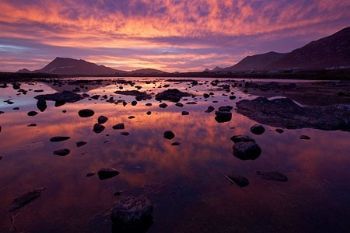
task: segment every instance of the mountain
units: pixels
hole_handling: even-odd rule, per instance
[[[285,56],[286,54],[274,52],[272,52],[274,51],[263,54],[259,54],[245,57],[245,58],[235,65],[230,67],[225,68],[224,70],[245,71],[262,71],[266,70],[269,66],[273,64]]]
[[[133,75],[160,75],[168,73],[160,70],[148,68],[145,69],[139,69],[128,72],[128,74]]]
[[[56,58],[44,67],[41,69],[33,72],[40,73],[58,74],[63,75],[112,75],[118,72],[122,72],[122,71],[110,68],[102,65],[98,65],[90,62],[85,61],[80,59],[80,60],[70,58],[66,58],[56,57]]]
[[[272,52],[250,56],[246,57],[235,65],[225,68],[224,71],[236,72],[237,71],[263,71],[286,70],[316,70],[329,69],[350,68],[350,26],[332,35],[309,43],[302,47],[285,54],[282,53]]]
[[[31,73],[31,71],[25,68],[18,70],[17,73]]]

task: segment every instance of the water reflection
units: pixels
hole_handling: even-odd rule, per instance
[[[218,124],[215,119],[215,113],[204,113],[210,104],[215,107],[232,105],[240,98],[252,98],[233,88],[237,99],[231,101],[224,90],[216,90],[214,96],[206,99],[201,96],[211,87],[203,81],[202,85],[189,88],[189,83],[176,83],[176,88],[196,94],[197,104],[180,107],[168,102],[168,107],[162,110],[154,99],[140,102],[135,106],[110,103],[100,100],[88,99],[55,107],[53,102],[49,102],[46,110],[33,117],[27,117],[27,111],[36,110],[35,95],[55,92],[54,87],[41,83],[32,85],[22,84],[22,88],[42,89],[43,93],[29,92],[25,95],[18,95],[11,87],[2,89],[0,94],[1,110],[6,113],[0,115],[0,147],[3,158],[0,162],[0,215],[0,232],[9,232],[11,228],[11,216],[8,209],[14,197],[38,187],[45,187],[41,197],[21,209],[15,217],[14,224],[18,232],[109,232],[113,231],[107,212],[119,198],[113,194],[119,191],[122,195],[147,195],[154,204],[154,221],[148,232],[346,232],[350,210],[349,185],[350,178],[349,133],[336,131],[329,132],[311,129],[286,130],[281,134],[275,132],[275,128],[267,126],[264,135],[252,135],[248,130],[255,122],[233,111],[231,121]],[[262,152],[257,160],[243,161],[233,156],[231,136],[239,134],[252,136],[261,148]],[[259,171],[279,171],[288,176],[288,182],[283,183],[264,180],[255,174]],[[120,173],[117,177],[101,181],[97,176],[86,177],[87,173],[95,172],[104,167],[116,168]],[[104,86],[97,86],[86,91],[90,95],[112,95],[119,85],[111,84]],[[224,176],[233,172],[249,179],[249,186],[242,188],[229,183]],[[163,79],[154,84],[142,82],[134,84],[142,86],[141,90],[155,93],[167,88],[153,88],[167,84]],[[102,114],[110,119],[104,124],[106,128],[100,135],[93,132],[92,128]],[[94,109],[95,115],[89,118],[79,118],[78,111],[84,108]],[[118,123],[124,123],[129,136],[124,136],[111,127]],[[68,147],[72,153],[64,157],[55,156],[52,151]],[[48,140],[55,136],[70,136],[69,140],[53,143]],[[172,130],[176,137],[169,141],[162,137],[165,130]],[[306,141],[298,139],[303,134],[310,136],[312,140]],[[114,96],[130,102],[134,97]],[[11,107],[2,100],[13,99],[14,103]],[[87,145],[76,147],[77,141],[86,141]],[[181,111],[189,111],[189,116],[182,116]],[[180,142],[180,146],[173,146],[172,142]],[[37,127],[27,127],[34,122]],[[124,89],[135,89],[125,85]],[[19,110],[11,109],[20,106]],[[144,105],[152,102],[152,106]],[[129,119],[132,114],[135,118]]]

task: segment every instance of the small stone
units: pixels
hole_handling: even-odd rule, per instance
[[[44,112],[46,110],[47,106],[45,99],[38,99],[37,104],[37,108],[42,112]]]
[[[187,111],[182,111],[182,115],[189,115],[189,112]]]
[[[230,181],[230,182],[239,186],[240,187],[245,187],[249,185],[249,180],[245,177],[237,175],[229,175],[225,177]]]
[[[147,115],[151,115],[151,111],[147,111],[146,113]]]
[[[31,111],[26,114],[29,116],[34,116],[38,114],[36,111]]]
[[[232,118],[232,114],[231,112],[223,111],[216,111],[215,114],[216,115],[215,120],[219,123],[227,122],[231,120]]]
[[[130,133],[128,132],[121,132],[121,135],[126,136],[130,135]]]
[[[175,136],[175,134],[171,131],[165,131],[163,136],[165,136],[163,137],[169,140],[173,139]]]
[[[301,135],[300,138],[300,139],[305,140],[310,140],[311,138],[309,136],[305,135]]]
[[[210,113],[214,111],[216,109],[212,106],[209,106],[205,112],[208,113]]]
[[[108,179],[118,175],[119,173],[116,169],[112,168],[103,168],[98,171],[98,173],[99,179],[102,180]]]
[[[266,180],[271,180],[275,181],[284,182],[288,181],[288,177],[285,175],[279,172],[274,171],[270,172],[267,172],[257,171],[257,175],[258,175],[262,178]]]
[[[265,129],[262,125],[256,124],[257,125],[253,125],[250,129],[250,130],[253,134],[260,135],[264,133],[265,131]]]
[[[65,156],[69,154],[70,152],[70,150],[68,149],[60,149],[58,150],[57,150],[53,152],[55,156],[56,155],[61,156]]]
[[[261,153],[261,149],[258,144],[257,144],[253,141],[249,141],[245,142],[244,141],[235,143],[233,149],[233,155],[242,160],[254,160],[259,157]]]
[[[93,116],[94,115],[94,111],[90,109],[83,109],[78,112],[79,116],[84,118]]]
[[[125,129],[125,127],[124,123],[119,123],[117,124],[112,127],[114,130],[118,130]]]
[[[64,141],[70,139],[70,137],[64,136],[55,136],[57,137],[53,137],[49,140],[52,142],[59,142]]]
[[[80,141],[76,143],[77,148],[78,147],[81,147],[87,144],[88,143],[84,141]]]
[[[93,131],[96,133],[101,133],[105,128],[106,127],[101,124],[96,123],[93,128]]]
[[[98,118],[98,122],[99,124],[103,124],[107,122],[108,120],[109,119],[105,116],[99,116]]]
[[[158,105],[160,106],[158,107],[162,108],[166,108],[168,105],[166,103],[162,103]]]
[[[280,134],[284,132],[284,130],[279,128],[278,127],[275,131],[278,133],[280,133]]]

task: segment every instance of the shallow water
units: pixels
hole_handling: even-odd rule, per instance
[[[30,91],[25,95],[20,94],[10,86],[0,89],[0,111],[5,111],[0,116],[0,157],[0,216],[0,232],[112,232],[111,224],[106,214],[118,199],[127,195],[146,195],[154,205],[153,225],[147,231],[151,233],[172,232],[343,232],[348,232],[350,212],[350,133],[341,131],[325,131],[313,129],[284,130],[282,134],[277,133],[274,127],[264,125],[266,132],[262,135],[253,135],[249,129],[255,122],[233,111],[231,122],[217,123],[214,112],[204,113],[208,106],[234,105],[239,99],[256,98],[242,92],[237,88],[230,87],[237,99],[230,100],[225,91],[210,85],[210,79],[198,79],[200,85],[192,87],[189,82],[169,82],[164,79],[157,78],[155,84],[134,78],[135,83],[143,88],[139,90],[155,94],[168,88],[158,87],[168,83],[173,88],[192,93],[197,97],[182,98],[183,108],[175,106],[173,102],[167,102],[168,108],[158,108],[159,102],[154,99],[139,102],[135,107],[130,104],[134,97],[114,94],[120,85],[126,90],[135,90],[130,86],[116,84],[112,81],[99,85],[86,85],[88,89],[81,93],[106,95],[127,101],[128,105],[109,103],[104,100],[84,100],[55,107],[53,102],[48,101],[48,107],[43,113],[38,110],[33,96],[76,88],[72,85],[54,86],[50,83],[30,82],[22,83],[21,88],[28,90],[43,89],[42,94]],[[262,154],[255,160],[244,161],[233,156],[231,136],[240,134],[251,135],[262,148]],[[19,210],[11,221],[10,205],[15,197],[39,187],[46,187],[40,197]],[[103,167],[113,167],[121,173],[117,176],[106,180],[99,180],[97,176],[85,177],[88,172],[96,172]],[[267,181],[256,175],[256,171],[278,171],[288,176],[288,182]],[[249,178],[250,185],[243,188],[230,183],[224,176],[233,173]],[[108,117],[105,130],[99,134],[93,133],[92,128],[101,114]],[[95,116],[88,118],[79,118],[78,110],[88,108],[95,110]],[[69,148],[70,154],[63,157],[54,155],[53,150]],[[50,138],[55,136],[70,136],[69,140],[61,142],[49,142]],[[176,136],[171,140],[163,139],[163,132],[167,130],[172,130]],[[125,130],[113,130],[112,126],[118,123],[125,123]],[[32,110],[38,111],[38,115],[33,117],[27,116],[27,112]],[[74,144],[79,141],[87,141],[86,145],[78,148]],[[207,100],[201,96],[211,91],[215,93]],[[301,140],[299,135],[308,135],[312,140]],[[188,111],[190,115],[182,116],[181,111]],[[113,194],[118,191],[123,191],[120,197]],[[13,104],[2,102],[9,99],[13,100]],[[130,132],[128,136],[120,135],[124,131]],[[180,146],[173,146],[172,142],[180,142]],[[37,127],[27,127],[34,122]],[[198,104],[185,104],[194,101]],[[153,103],[151,107],[144,104]],[[12,109],[19,106],[19,110]],[[136,118],[128,119],[132,115]]]

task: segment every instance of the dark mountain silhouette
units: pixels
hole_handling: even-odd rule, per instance
[[[34,71],[34,72],[39,73],[58,74],[63,75],[112,75],[118,72],[124,72],[122,71],[107,67],[102,65],[98,65],[90,62],[85,61],[80,59],[80,60],[70,58],[66,58],[56,57],[54,60],[44,67],[42,69]]]
[[[148,68],[145,69],[139,69],[128,72],[129,74],[136,75],[140,74],[141,75],[148,75],[152,74],[159,75],[168,73],[160,70]]]
[[[291,52],[285,54],[273,52],[246,57],[235,65],[222,69],[225,71],[235,72],[240,71],[263,71],[286,70],[314,70],[329,69],[350,68],[350,27],[348,27],[330,36],[309,43],[303,47],[296,49]]]

